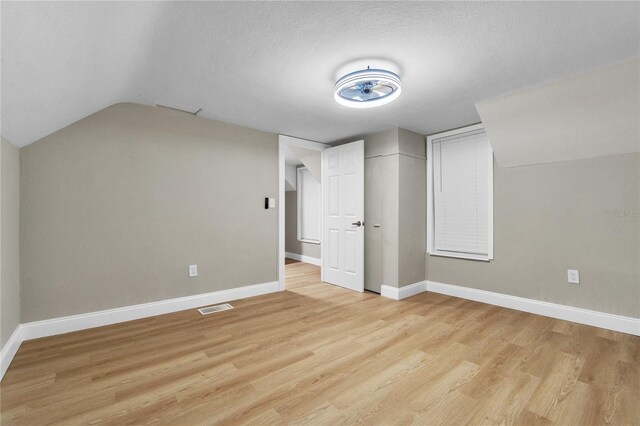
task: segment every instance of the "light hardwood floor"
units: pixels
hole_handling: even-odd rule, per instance
[[[39,425],[48,423],[75,424],[99,423],[124,424],[156,423],[169,425],[204,424],[256,424],[307,423],[315,425],[353,424],[563,424],[587,425],[640,423],[639,376],[640,338],[437,294],[424,293],[402,301],[394,301],[369,293],[359,294],[319,282],[319,268],[303,263],[287,264],[287,291],[233,302],[235,309],[203,317],[194,310],[24,342],[1,384],[1,424]]]

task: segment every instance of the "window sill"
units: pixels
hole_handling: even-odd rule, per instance
[[[302,242],[310,244],[320,245],[321,242],[317,240],[310,240],[302,239],[298,239],[299,242]]]
[[[430,256],[443,257],[455,258],[460,259],[480,261],[489,262],[494,259],[492,257],[482,255],[478,255],[458,253],[454,253],[432,252],[427,252]]]

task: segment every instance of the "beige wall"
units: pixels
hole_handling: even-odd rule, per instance
[[[426,160],[426,146],[425,136],[402,128],[397,128],[398,136],[398,152],[407,155]],[[425,168],[426,166],[426,161],[425,162]]]
[[[604,157],[511,168],[494,168],[494,240],[495,260],[489,263],[431,256],[427,256],[427,278],[431,280],[620,315],[640,318],[640,153]],[[580,273],[580,285],[567,284],[567,269],[578,269]]]
[[[277,135],[200,118],[173,110],[132,104],[116,104],[69,126],[21,150],[21,235],[22,321],[26,322],[173,298],[277,280],[277,209],[264,210],[264,197],[278,197]],[[199,277],[188,279],[188,264],[198,264]]]
[[[297,239],[297,191],[287,191],[285,194],[285,251],[291,253],[307,256],[320,259],[321,255],[321,244],[315,244],[302,242]]]
[[[365,141],[365,158],[369,158],[379,156],[398,154],[398,128],[393,128],[389,130],[366,135],[361,138],[355,138],[348,140],[351,141],[362,139]]]
[[[0,348],[4,347],[13,332],[20,322],[20,291],[19,258],[19,213],[20,199],[19,176],[19,152],[18,148],[5,139],[1,137],[0,164],[0,254],[1,261],[0,266]]]
[[[277,196],[277,136],[164,109],[120,103],[84,119],[21,150],[20,257],[22,277],[22,322],[63,316],[277,280],[277,211],[263,209],[264,196]],[[640,318],[640,154],[628,154],[523,167],[494,168],[495,260],[490,263],[428,256],[424,273],[424,161],[419,158],[421,136],[397,128],[365,138],[366,157],[384,157],[385,190],[382,276],[386,285],[402,286],[426,279]],[[17,158],[17,151],[3,140],[2,161],[2,334],[5,343],[5,323],[5,313],[15,311],[5,307],[5,217],[6,159]],[[290,247],[291,234],[295,237],[295,221],[288,220],[286,250],[315,257],[321,254]],[[566,283],[566,268],[580,269],[581,282],[578,286]],[[285,201],[287,217],[295,216],[295,192],[288,192]],[[188,279],[187,264],[198,263],[200,277]]]
[[[382,192],[382,215],[381,219],[382,239],[382,274],[381,285],[397,287],[399,282],[399,253],[400,249],[399,230],[400,211],[399,198],[400,173],[399,168],[399,154],[393,154],[381,156],[381,164],[383,176],[382,186],[380,189]],[[370,164],[365,160],[365,170]],[[367,213],[365,210],[365,223],[367,223]],[[370,224],[365,227],[365,233],[368,228]]]
[[[398,142],[398,128],[393,128],[385,131],[365,135],[359,138],[353,138],[348,140],[364,139],[365,161],[364,165],[366,178],[365,182],[376,187],[365,187],[365,260],[379,259],[380,265],[365,265],[365,288],[380,293],[380,285],[398,286],[399,226],[399,165]],[[381,228],[373,228],[375,221],[381,224]],[[383,179],[377,179],[374,174],[381,174]]]
[[[365,200],[365,204],[371,211],[365,211],[365,232],[370,233],[373,238],[365,237],[365,255],[368,260],[381,258],[381,268],[374,268],[370,265],[365,265],[365,288],[379,291],[378,283],[394,287],[400,287],[422,281],[425,275],[425,207],[426,185],[425,138],[421,135],[399,128],[363,136],[365,143],[365,175],[369,175],[366,182],[375,182],[380,188],[364,188],[368,198],[380,196],[381,200],[380,212],[373,211],[373,205]],[[374,230],[371,216],[382,222],[382,227]],[[381,180],[373,179],[371,167],[384,176]],[[380,250],[381,254],[366,253],[370,250]]]
[[[423,254],[426,250],[426,163],[425,159],[404,155],[399,155],[399,206],[399,248],[398,287],[413,284],[424,280],[425,272],[425,262]],[[424,146],[424,137],[422,141]]]
[[[399,189],[398,188],[399,206],[398,232],[399,236],[398,287],[409,285],[422,281],[425,274],[425,261],[422,255],[426,250],[426,159],[425,155],[426,145],[424,136],[399,127],[398,134]]]

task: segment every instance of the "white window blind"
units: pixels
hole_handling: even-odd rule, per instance
[[[320,183],[318,179],[310,173],[308,169],[304,167],[297,168],[297,191],[298,221],[297,232],[299,241],[314,243],[320,243],[321,227],[321,196]]]
[[[488,259],[493,257],[492,240],[493,203],[492,196],[492,151],[486,132],[482,129],[432,140],[432,154],[433,232],[433,253],[459,255],[475,258]]]

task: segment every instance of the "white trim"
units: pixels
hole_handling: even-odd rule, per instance
[[[395,300],[401,300],[415,295],[426,291],[427,287],[426,281],[423,281],[415,283],[409,285],[398,288],[386,285],[381,285],[381,296],[389,298]]]
[[[296,201],[297,205],[296,209],[297,215],[297,241],[318,245],[321,243],[320,239],[315,240],[302,237],[302,230],[301,226],[302,222],[302,204],[303,192],[305,192],[305,187],[300,176],[304,171],[310,172],[307,167],[296,167]],[[319,238],[322,233],[322,229],[321,225],[322,219],[322,206],[320,200],[318,203],[318,219],[320,223],[319,226]],[[321,201],[322,195],[321,182],[319,182],[319,197]]]
[[[22,326],[18,325],[8,340],[2,348],[0,352],[0,382],[5,374],[12,361],[20,346],[23,340],[22,333]]]
[[[624,333],[640,336],[640,318],[636,318],[623,316],[541,301],[466,287],[448,284],[427,280],[398,288],[385,285],[381,286],[381,295],[394,300],[401,300],[426,291],[447,295],[531,313],[539,315],[611,330]]]
[[[154,316],[195,308],[207,305],[214,304],[271,293],[279,291],[278,281],[245,286],[208,293],[153,302],[70,316],[27,323],[21,325],[21,336],[23,340],[27,340],[71,332]]]
[[[18,325],[0,352],[0,381],[3,377],[23,341],[118,323],[175,312],[194,308],[262,295],[279,291],[279,282],[270,282],[240,287],[202,294],[171,299],[76,315],[32,322]]]
[[[488,228],[488,255],[482,255],[459,253],[450,253],[436,250],[434,247],[434,236],[433,231],[434,227],[433,200],[433,168],[432,164],[433,154],[433,141],[462,134],[481,130],[485,130],[482,123],[481,123],[432,135],[426,137],[427,165],[426,171],[427,192],[426,196],[427,204],[426,245],[428,254],[432,255],[465,259],[487,261],[493,260],[494,254],[493,203],[493,151],[491,147],[488,160],[490,173],[488,185],[488,215],[489,219]]]
[[[278,152],[278,170],[279,168],[278,180],[278,266],[277,264],[279,290],[285,290],[285,269],[284,265],[285,259],[285,148],[287,146],[295,146],[308,149],[321,151],[321,166],[324,159],[323,151],[331,146],[320,143],[285,135],[279,135]],[[321,280],[324,280],[323,272],[321,266]]]
[[[579,308],[503,294],[431,281],[426,281],[426,287],[428,291],[513,309],[559,319],[635,335],[640,335],[640,318],[627,317]]]
[[[317,240],[301,239],[296,239],[300,242],[306,243],[307,244],[320,245],[321,243],[321,242]]]
[[[285,231],[285,169],[285,149],[286,143],[282,135],[279,136],[278,151],[278,226],[278,248],[277,265],[279,290],[283,291],[285,288],[285,267],[284,263]]]
[[[295,253],[285,252],[285,257],[291,259],[311,264],[318,266],[322,265],[321,259],[309,256],[297,254]]]
[[[474,132],[478,130],[485,130],[482,123],[475,124],[450,130],[427,136],[427,140],[431,141],[435,139],[441,139],[459,135],[459,134],[464,133]]]
[[[487,255],[483,255],[468,253],[446,252],[437,250],[433,252],[428,252],[429,256],[443,257],[464,259],[471,260],[475,260],[480,261],[489,262],[493,259],[488,257]]]

